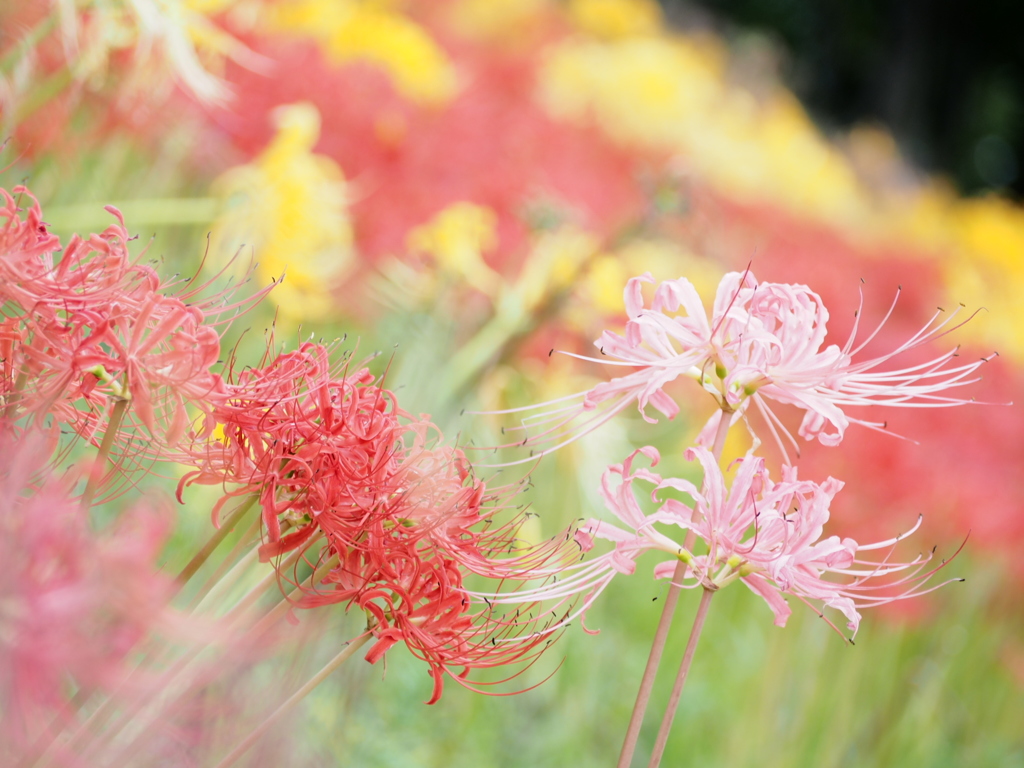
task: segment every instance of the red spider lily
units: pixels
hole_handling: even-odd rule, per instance
[[[398,441],[405,428],[398,419],[407,415],[397,410],[392,394],[373,385],[373,377],[366,368],[346,377],[333,375],[327,347],[307,342],[297,352],[282,354],[262,368],[243,371],[227,388],[223,402],[213,409],[210,420],[223,428],[224,440],[195,443],[190,460],[199,468],[182,479],[180,489],[193,482],[237,485],[226,498],[258,492],[270,541],[264,553],[268,557],[286,551],[314,529],[322,515],[328,520],[350,519],[356,523],[398,489],[393,480]],[[298,530],[281,539],[280,518],[296,523]]]
[[[294,352],[279,355],[263,367],[244,371],[227,385],[227,398],[210,413],[225,437],[208,444],[196,439],[189,458],[198,468],[181,479],[179,494],[191,483],[229,485],[217,509],[236,496],[258,496],[267,533],[260,557],[275,561],[286,552],[299,551],[293,563],[308,559],[320,575],[312,584],[298,584],[302,596],[294,602],[301,609],[340,603],[366,612],[376,643],[366,657],[373,663],[400,640],[428,664],[435,683],[431,704],[440,697],[446,674],[464,683],[470,669],[531,661],[551,639],[530,620],[506,620],[467,593],[462,583],[467,572],[510,581],[529,579],[531,570],[548,565],[570,543],[548,544],[524,553],[515,536],[518,519],[500,526],[493,518],[504,511],[514,487],[488,492],[459,450],[441,446],[438,429],[423,418],[414,419],[398,407],[392,392],[382,389],[366,368],[345,374],[331,367],[328,348],[308,342]]]
[[[108,209],[118,221],[100,234],[72,238],[64,248],[43,222],[39,205],[23,187],[13,191],[29,196],[33,203],[24,216],[12,195],[1,189],[4,207],[0,209],[0,298],[6,303],[5,342],[9,349],[4,386],[7,414],[12,421],[27,413],[41,419],[51,414],[80,433],[90,435],[102,429],[105,400],[131,401],[130,411],[150,434],[164,444],[175,444],[188,426],[187,402],[207,412],[223,390],[222,379],[211,371],[220,353],[219,328],[262,296],[231,303],[226,292],[209,292],[210,284],[162,282],[155,271],[132,258],[126,247],[131,238],[117,209]]]

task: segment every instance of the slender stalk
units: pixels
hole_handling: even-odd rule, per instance
[[[257,515],[246,530],[242,533],[235,545],[221,561],[219,565],[197,592],[188,607],[189,612],[194,611],[214,588],[225,576],[237,561],[244,550],[258,547],[259,541],[258,536],[262,521],[261,517]]]
[[[110,419],[98,452],[93,469],[90,474],[81,499],[82,507],[86,509],[91,507],[99,483],[105,473],[107,461],[121,424],[130,402],[128,399],[117,399],[112,409]]]
[[[295,603],[293,596],[303,588],[299,585],[285,596],[248,630],[252,636],[259,637],[281,619]],[[339,561],[338,555],[333,555],[310,575],[305,584],[312,586],[320,582],[329,571],[336,567]]]
[[[176,580],[179,587],[183,587],[202,566],[213,552],[234,528],[241,519],[252,507],[256,502],[258,497],[254,494],[236,508],[207,542],[190,561],[178,576]]]
[[[368,630],[361,635],[349,642],[345,648],[329,662],[301,688],[297,691],[276,709],[261,725],[256,728],[225,757],[215,768],[227,768],[232,765],[250,749],[266,732],[275,722],[288,712],[336,669],[356,652],[360,648],[368,642],[372,636]]]
[[[681,561],[677,564],[670,583],[659,622],[653,639],[651,648],[619,757],[617,768],[629,768],[635,751],[645,713],[654,685],[657,673],[681,590],[681,584],[686,575],[687,565]],[[732,421],[733,411],[723,411],[714,442],[712,451],[717,461],[721,458],[727,433]],[[695,537],[694,533],[689,531],[683,545],[688,551],[692,549]]]
[[[703,592],[690,635],[676,679],[657,737],[648,768],[658,768],[661,761],[682,692],[701,632],[703,628],[710,603],[716,591],[705,588]]]
[[[40,109],[70,86],[75,79],[69,66],[65,66],[44,79],[33,88],[31,96],[21,102],[13,112],[13,127],[20,125]]]
[[[282,562],[271,570],[261,581],[249,590],[230,611],[230,615],[241,616],[265,593],[273,586],[278,584],[280,578],[279,574],[294,567],[310,548],[320,540],[323,534],[318,534],[300,549],[294,551]],[[316,568],[310,578],[311,582],[318,573],[322,575],[322,570]],[[337,562],[337,558],[333,557],[332,568]]]
[[[18,61],[26,56],[30,50],[34,48],[56,27],[58,14],[51,12],[26,33],[9,51],[4,57],[0,58],[0,73],[7,74],[11,72]]]

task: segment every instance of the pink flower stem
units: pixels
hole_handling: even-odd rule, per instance
[[[671,729],[672,724],[687,676],[706,617],[711,600],[716,590],[704,588],[684,654],[668,704],[657,737],[648,768],[657,768],[660,764]]]
[[[241,519],[252,507],[259,498],[254,494],[236,508],[207,542],[196,554],[179,574],[176,580],[179,587],[183,587],[208,559],[213,552],[230,533]]]
[[[336,669],[372,638],[371,632],[368,630],[349,642],[343,650],[329,662],[303,686],[277,708],[261,725],[256,728],[221,761],[217,764],[216,768],[227,768],[232,765],[250,749],[266,732],[275,722],[288,712]]]
[[[657,673],[681,590],[680,584],[685,577],[688,566],[680,560],[675,568],[652,644],[648,659],[619,757],[617,768],[629,768],[635,751],[645,713],[653,688]],[[721,458],[727,433],[732,421],[733,411],[724,409],[716,434],[712,452],[716,459]],[[688,551],[692,549],[695,537],[694,533],[689,531],[683,545]]]
[[[106,470],[106,464],[124,416],[130,403],[129,399],[118,399],[112,408],[110,418],[94,464],[81,498],[82,508],[87,509],[91,507],[98,485],[102,480]]]

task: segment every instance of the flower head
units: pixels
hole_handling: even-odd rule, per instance
[[[647,468],[633,468],[638,455],[646,456],[654,467],[661,457],[652,446],[635,451],[624,463],[609,467],[602,480],[601,497],[620,525],[596,519],[587,520],[575,534],[581,550],[590,553],[599,539],[611,542],[612,550],[561,572],[557,580],[503,601],[528,600],[563,601],[574,595],[587,593],[579,612],[584,612],[615,575],[635,573],[635,559],[644,552],[657,549],[668,557],[654,567],[655,578],[673,578],[680,561],[687,566],[681,587],[717,590],[738,579],[767,602],[778,626],[784,626],[791,611],[784,596],[789,594],[804,602],[814,601],[843,613],[849,630],[855,635],[860,622],[860,608],[912,597],[937,588],[924,586],[936,569],[923,571],[931,555],[920,556],[908,562],[871,561],[861,558],[864,552],[891,547],[918,527],[890,540],[867,545],[833,535],[822,539],[831,501],[844,484],[831,478],[820,484],[798,479],[795,468],[785,467],[781,482],[771,480],[762,459],[749,455],[737,462],[736,476],[728,488],[718,462],[705,447],[687,450],[687,459],[699,462],[705,473],[700,487],[682,478],[664,478]],[[638,481],[652,485],[651,499],[658,505],[653,512],[644,512],[633,486]],[[690,532],[703,545],[688,548],[664,529]],[[690,497],[690,505],[676,497],[680,494]]]
[[[854,358],[878,333],[878,329],[856,347],[857,326],[843,347],[826,343],[828,312],[818,295],[802,284],[758,283],[749,270],[723,276],[709,319],[693,285],[685,278],[660,283],[648,308],[641,293],[643,283],[654,281],[649,274],[629,280],[624,293],[628,318],[624,336],[606,330],[595,343],[604,357],[594,361],[634,370],[564,400],[562,407],[527,417],[519,429],[528,430],[547,424],[524,441],[538,452],[546,453],[593,429],[635,401],[645,420],[656,421],[648,412],[649,405],[672,419],[680,409],[664,387],[681,376],[692,378],[714,397],[720,408],[702,434],[703,444],[714,431],[722,412],[743,412],[753,403],[786,454],[783,437],[798,451],[796,442],[773,411],[771,403],[793,404],[805,412],[799,435],[837,446],[851,422],[882,430],[886,423],[869,421],[849,415],[846,409],[859,406],[946,407],[972,402],[944,393],[977,381],[971,376],[988,358],[957,365],[955,349],[928,361],[899,368],[885,367],[895,357],[927,345],[948,333],[958,310],[941,320],[941,309],[924,328],[892,352],[860,362]],[[515,410],[533,410],[544,405]]]

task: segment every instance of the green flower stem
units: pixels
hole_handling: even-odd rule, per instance
[[[295,602],[293,596],[303,588],[298,586],[282,599],[248,631],[257,636],[267,631],[278,621],[282,619]],[[305,583],[309,586],[319,583],[328,572],[337,566],[339,559],[337,555],[333,555],[311,574]]]
[[[300,548],[291,553],[287,558],[274,568],[232,608],[231,613],[239,618],[269,589],[279,582],[279,573],[294,567],[305,554],[311,546],[324,536],[320,532]],[[310,576],[311,582],[319,574],[323,574],[323,565]],[[336,564],[337,560],[333,558],[330,562]]]
[[[276,709],[260,726],[256,728],[219,763],[215,768],[227,768],[232,765],[250,749],[266,732],[275,722],[288,712],[336,669],[371,639],[372,636],[368,628],[364,633],[348,642],[343,650],[328,663],[301,688],[297,691]]]
[[[657,737],[648,768],[658,768],[662,758],[681,695],[696,648],[700,636],[704,625],[711,600],[717,590],[704,588],[684,654],[668,704]]]
[[[258,543],[258,537],[262,522],[261,515],[256,515],[250,525],[240,537],[232,549],[221,561],[215,570],[209,577],[193,598],[188,610],[192,612],[201,604],[205,597],[225,576],[231,568],[238,560],[244,550],[255,547]]]
[[[0,73],[9,74],[14,68],[19,60],[25,57],[31,49],[35,48],[57,25],[57,13],[50,13],[45,17],[23,36],[0,61]]]
[[[237,524],[254,505],[258,499],[257,495],[252,495],[234,510],[202,548],[196,554],[179,574],[176,580],[179,588],[185,585],[205,563],[213,552],[234,529]]]
[[[110,453],[124,416],[130,403],[129,399],[118,399],[113,406],[109,422],[102,441],[92,470],[89,475],[86,486],[81,497],[81,504],[84,509],[89,509],[93,502],[98,485],[102,480]]]

